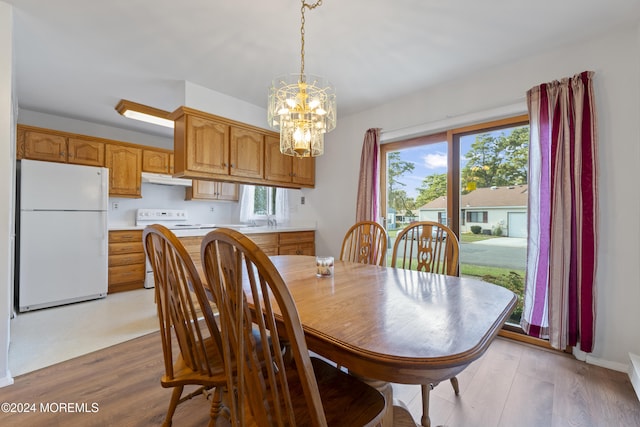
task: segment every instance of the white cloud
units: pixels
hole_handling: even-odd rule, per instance
[[[436,153],[432,154],[428,154],[423,157],[424,165],[428,168],[433,169],[438,168],[447,167],[447,155],[442,153]]]

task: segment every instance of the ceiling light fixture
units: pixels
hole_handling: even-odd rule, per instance
[[[125,117],[146,122],[171,128],[174,128],[174,121],[168,118],[170,112],[125,100],[120,100],[120,101],[115,108],[119,113]]]
[[[322,0],[310,5],[302,0],[301,15],[301,66],[300,73],[281,76],[273,80],[270,89],[268,107],[268,122],[270,127],[280,132],[280,151],[286,155],[302,157],[314,157],[322,155],[324,151],[324,134],[334,129],[336,125],[336,101],[335,90],[329,81],[324,78],[305,74],[304,69],[305,39],[305,8],[314,9],[322,4]]]

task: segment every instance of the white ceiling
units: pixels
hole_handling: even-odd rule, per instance
[[[122,118],[113,109],[121,98],[171,111],[184,102],[183,82],[188,81],[265,108],[268,88],[273,77],[300,69],[300,0],[54,0],[0,0],[14,5],[14,38],[17,97],[20,108],[136,130],[172,135],[153,126]],[[596,36],[617,27],[637,23],[640,16],[640,0],[324,0],[322,6],[306,13],[306,41],[305,72],[328,77],[336,87],[338,103],[338,127],[340,118],[444,81],[459,78],[548,49]]]

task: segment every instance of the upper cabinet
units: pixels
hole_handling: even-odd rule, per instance
[[[315,159],[309,157],[301,158],[285,155],[280,152],[280,141],[278,137],[270,136],[265,136],[265,179],[268,181],[290,184],[299,184],[302,186],[313,187],[315,183]]]
[[[185,115],[183,125],[176,124],[174,148],[175,175],[182,176],[187,172],[204,176],[209,174],[228,175],[229,171],[229,126],[209,119],[192,115]],[[180,131],[180,137],[177,136]]]
[[[263,162],[264,154],[264,135],[258,132],[242,128],[230,127],[230,175],[249,178],[262,179],[264,174]]]
[[[109,168],[109,196],[116,197],[141,198],[141,193],[142,149],[128,146],[111,144],[106,144],[105,151],[105,166]]]
[[[310,187],[315,186],[315,158],[295,159],[279,153],[279,139],[276,133],[185,107],[181,107],[170,115],[175,122],[174,156],[175,160],[174,176],[194,179],[222,181],[260,185],[287,187],[293,188]]]
[[[216,200],[239,201],[239,185],[235,183],[221,182],[212,181],[192,180],[192,187],[187,187],[185,190],[185,200]]]
[[[21,150],[20,157],[35,160],[50,161],[95,166],[104,166],[104,142],[67,136],[63,134],[55,132],[46,132],[24,128],[19,128],[18,133],[18,146]]]
[[[172,155],[169,151],[163,151],[152,149],[148,149],[144,148],[142,152],[142,171],[145,172],[167,174],[171,174],[173,166],[172,164],[173,160]]]

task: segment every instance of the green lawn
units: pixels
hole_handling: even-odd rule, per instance
[[[519,324],[523,309],[524,282],[525,274],[525,270],[516,270],[504,268],[475,265],[465,264],[460,264],[460,276],[469,276],[507,288],[517,295],[518,301],[514,310],[507,322]]]
[[[514,292],[518,297],[518,302],[508,322],[519,324],[522,313],[525,271],[505,268],[466,264],[460,264],[460,275],[474,277],[506,288]],[[468,233],[462,233],[460,239],[461,244],[476,242],[489,239],[497,238],[498,236]],[[401,228],[394,230],[389,230],[388,234],[391,239],[394,239]],[[389,248],[388,253],[387,265],[391,265],[392,248]]]

